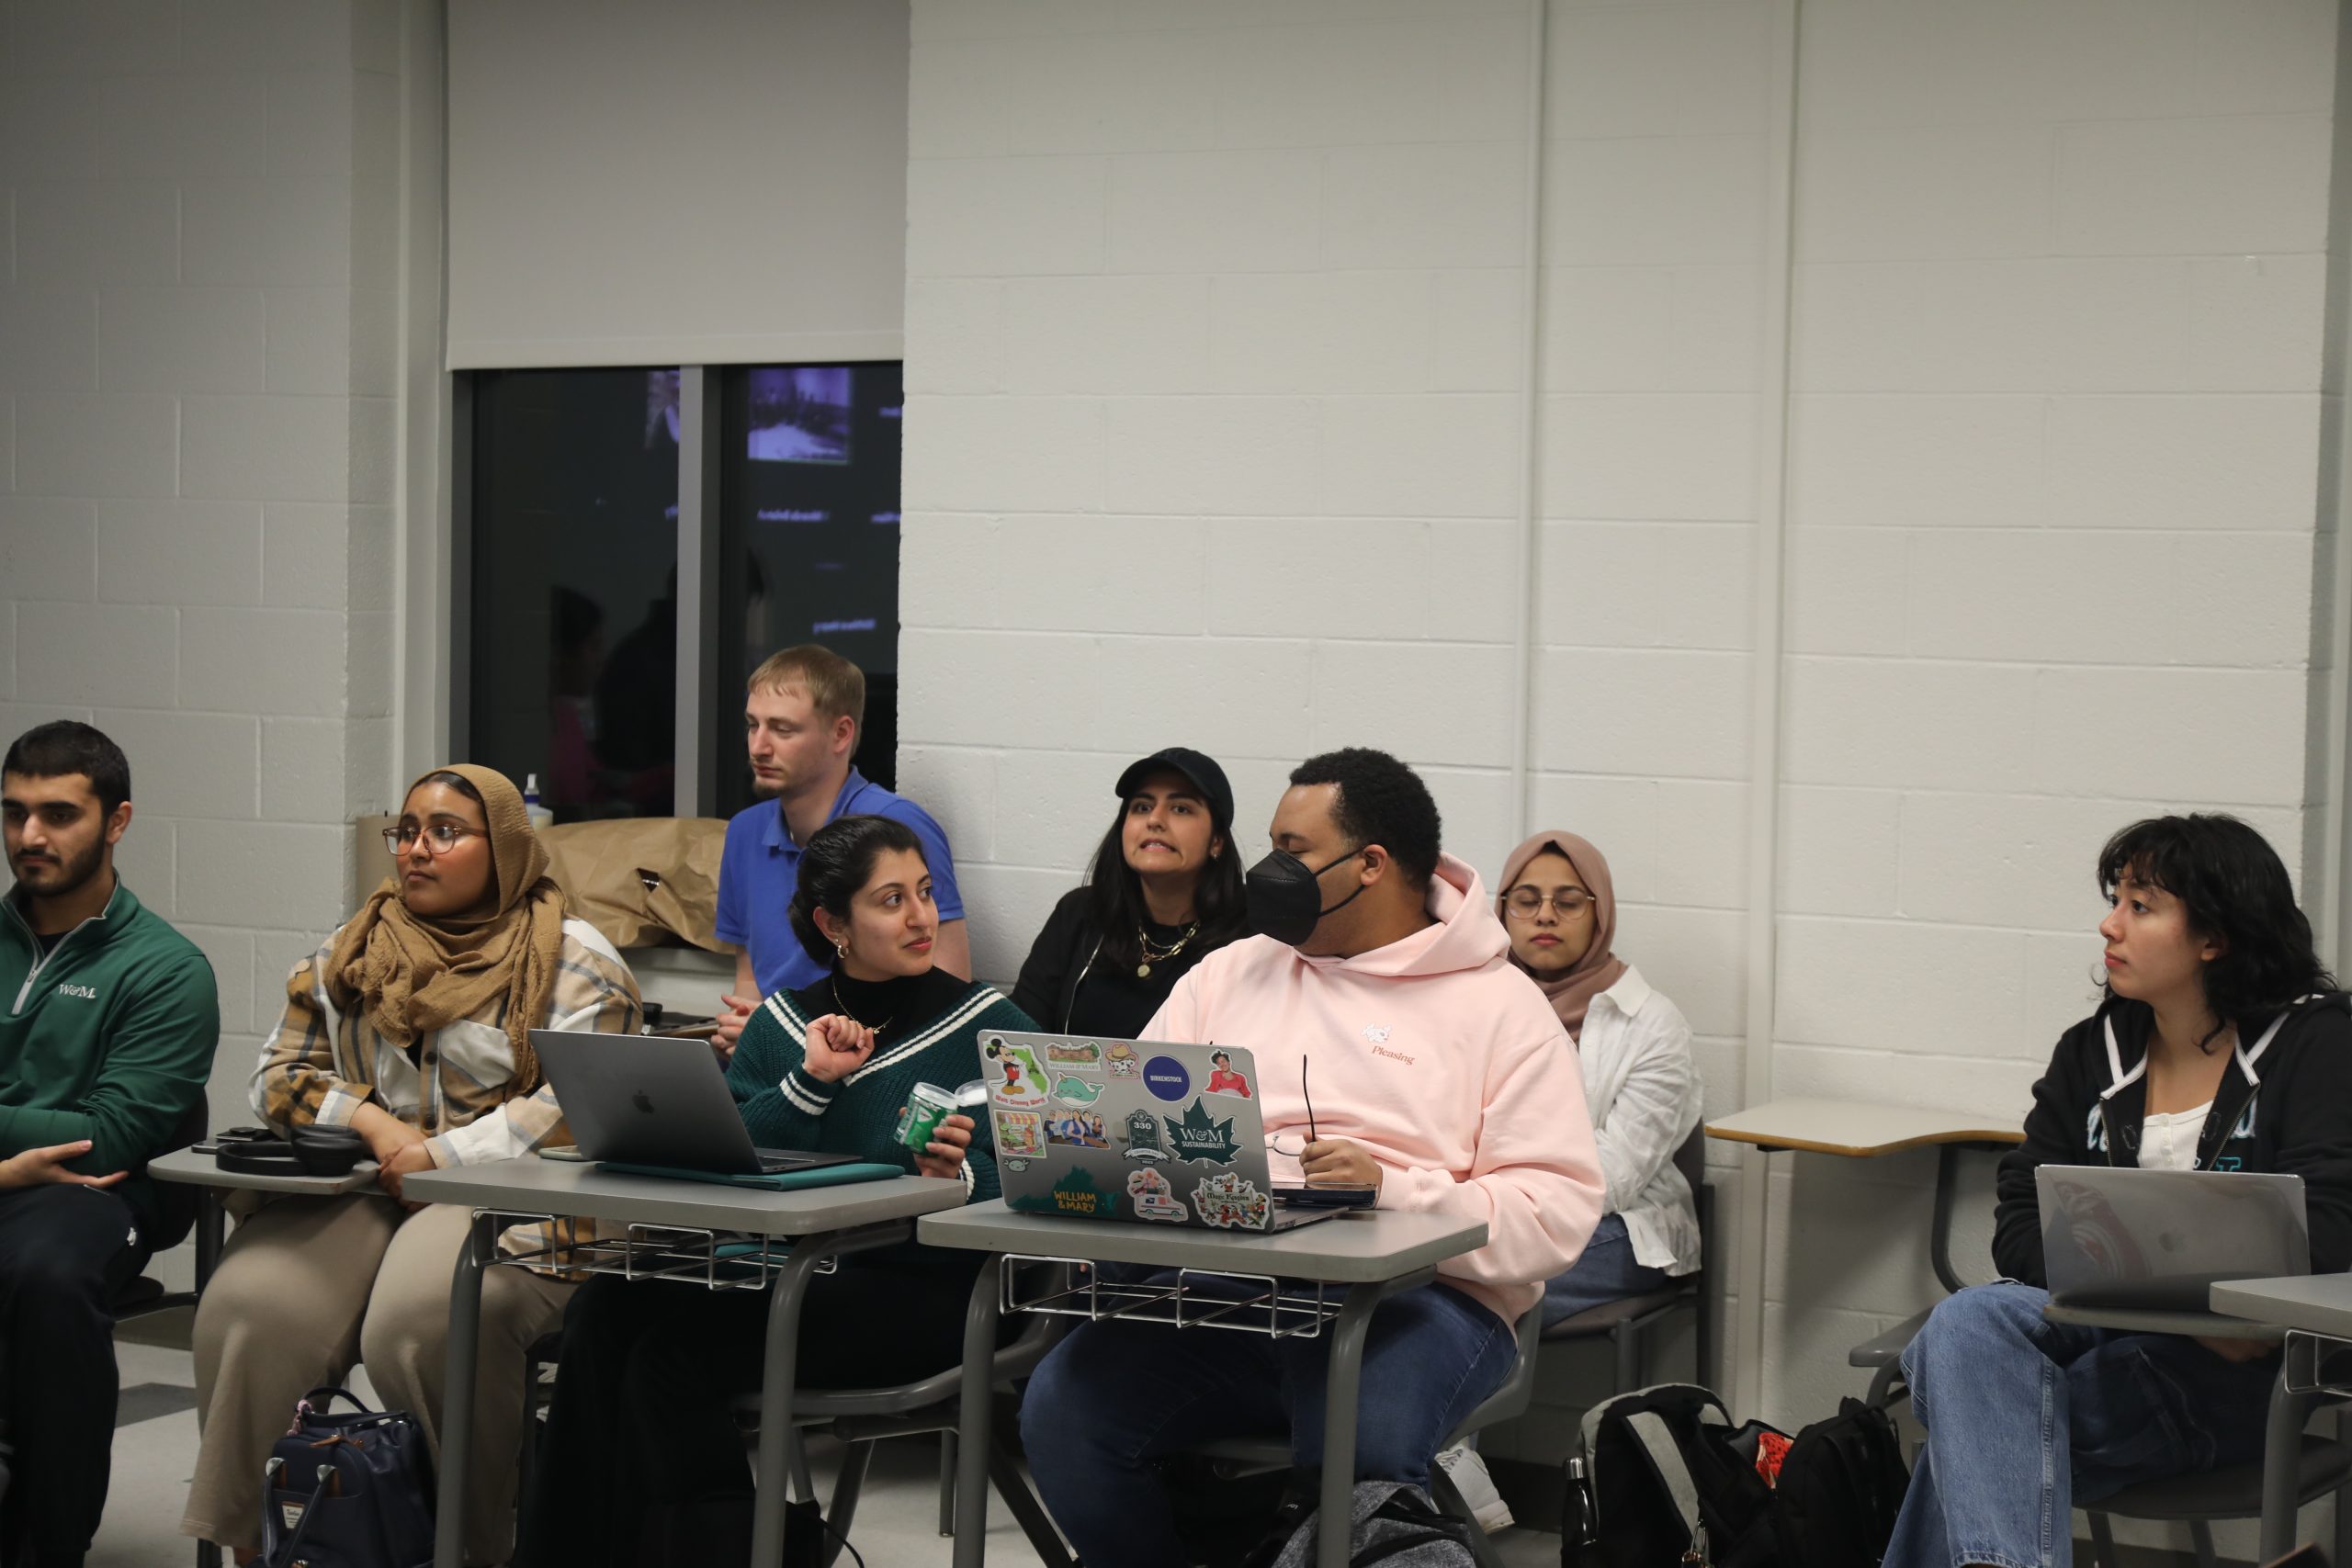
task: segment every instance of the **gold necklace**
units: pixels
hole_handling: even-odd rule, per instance
[[[895,1015],[877,1023],[867,1025],[849,1008],[838,984],[832,986],[837,1007],[842,1014],[878,1037],[879,1033],[889,1026]]]
[[[1136,972],[1137,979],[1148,978],[1155,964],[1171,961],[1182,953],[1197,931],[1198,924],[1196,920],[1190,924],[1173,943],[1161,951],[1156,952],[1140,921],[1137,930],[1138,945],[1143,961],[1138,965]]]

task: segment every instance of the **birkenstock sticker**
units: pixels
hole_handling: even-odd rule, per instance
[[[1102,1047],[1098,1042],[1082,1040],[1053,1040],[1046,1045],[1046,1060],[1049,1065],[1057,1067],[1069,1066],[1090,1070],[1098,1069],[1102,1065]]]
[[[1158,1118],[1147,1111],[1138,1110],[1130,1113],[1125,1121],[1126,1146],[1125,1156],[1130,1160],[1149,1161],[1166,1160],[1168,1155],[1161,1140]]]
[[[1044,1104],[1046,1098],[1046,1078],[1030,1047],[1001,1039],[990,1039],[985,1045],[992,1102],[997,1106],[1033,1107]]]
[[[1160,1172],[1148,1167],[1129,1172],[1125,1185],[1139,1219],[1182,1224],[1187,1216],[1184,1205],[1174,1198],[1170,1183]]]
[[[1268,1225],[1269,1200],[1253,1184],[1232,1172],[1226,1172],[1202,1180],[1192,1193],[1192,1201],[1203,1222],[1212,1227],[1262,1230]]]
[[[1170,1149],[1176,1158],[1229,1165],[1237,1156],[1239,1145],[1232,1134],[1232,1120],[1216,1118],[1197,1097],[1181,1118],[1164,1117]]]
[[[1026,1195],[1008,1200],[1008,1208],[1023,1211],[1053,1213],[1101,1218],[1115,1217],[1117,1205],[1116,1196],[1099,1188],[1083,1168],[1070,1170],[1045,1195]]]
[[[1090,1082],[1072,1074],[1056,1071],[1051,1099],[1057,1103],[1082,1108],[1092,1105],[1102,1092],[1102,1085]]]
[[[1110,1045],[1105,1054],[1105,1063],[1111,1077],[1131,1079],[1139,1077],[1141,1070],[1141,1059],[1127,1042],[1116,1042]]]
[[[1045,1113],[1045,1134],[1049,1144],[1096,1149],[1108,1149],[1109,1140],[1102,1116],[1098,1112],[1049,1111]]]
[[[1213,1069],[1204,1088],[1206,1093],[1231,1095],[1246,1099],[1252,1097],[1252,1089],[1245,1076],[1233,1068],[1229,1053],[1220,1050],[1212,1054]]]
[[[999,1109],[991,1111],[994,1122],[996,1151],[1000,1156],[1041,1156],[1045,1151],[1043,1119],[1039,1112],[1031,1111],[1009,1111]]]
[[[1145,1060],[1142,1075],[1145,1087],[1155,1098],[1172,1103],[1180,1102],[1192,1089],[1189,1072],[1182,1063],[1172,1056],[1159,1055]]]

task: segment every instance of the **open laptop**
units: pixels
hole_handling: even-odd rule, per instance
[[[2035,1170],[2047,1283],[2055,1305],[2210,1312],[2209,1287],[2219,1280],[2306,1275],[2310,1269],[2304,1182],[2296,1176],[2207,1170],[2178,1171],[2106,1167],[2042,1165]]]
[[[857,1156],[754,1148],[708,1042],[625,1034],[533,1030],[529,1038],[581,1152],[588,1159],[739,1176],[772,1175],[857,1162]]]
[[[1104,1040],[1089,1036],[988,1031],[979,1037],[981,1063],[1005,1202],[1015,1212],[1229,1231],[1279,1232],[1333,1217],[1334,1209],[1283,1207],[1270,1179],[1254,1058],[1244,1047]]]

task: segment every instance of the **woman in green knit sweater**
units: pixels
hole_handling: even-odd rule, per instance
[[[965,1183],[969,1201],[996,1197],[1000,1186],[986,1122],[954,1114],[920,1155],[899,1145],[893,1128],[916,1083],[952,1089],[979,1075],[979,1032],[1035,1027],[993,988],[958,979],[931,964],[938,921],[920,840],[897,820],[853,815],[822,827],[804,848],[790,918],[797,936],[832,969],[819,984],[767,997],[746,1023],[727,1077],[756,1145],[844,1153]],[[742,1562],[750,1550],[751,1474],[729,1403],[759,1384],[768,1299],[766,1291],[714,1292],[685,1282],[600,1278],[577,1292],[567,1313],[557,1388],[521,1525],[517,1564],[616,1564]],[[801,1314],[803,1387],[878,1387],[923,1378],[960,1359],[963,1316],[978,1256],[910,1244],[841,1259],[836,1272],[811,1279]]]

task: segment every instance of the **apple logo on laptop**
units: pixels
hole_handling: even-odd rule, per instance
[[[643,1089],[632,1092],[631,1100],[636,1109],[644,1113],[650,1114],[654,1112],[654,1106],[649,1095]]]

